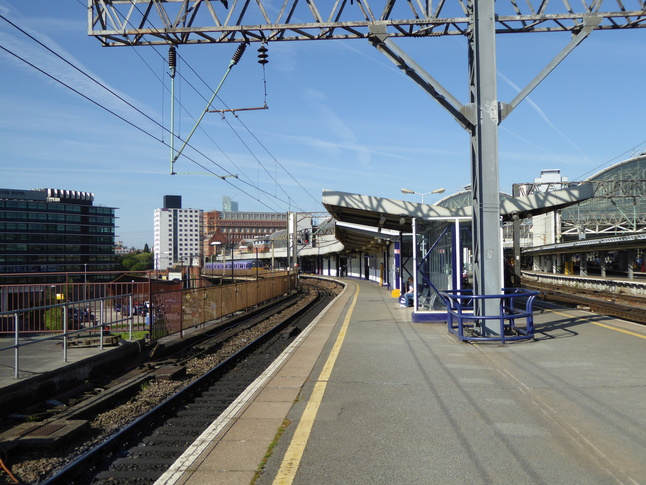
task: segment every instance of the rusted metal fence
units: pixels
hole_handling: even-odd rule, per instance
[[[17,327],[21,334],[60,333],[66,320],[68,330],[80,330],[102,324],[117,332],[151,330],[151,340],[180,331],[240,311],[294,290],[297,286],[297,274],[282,272],[259,278],[231,284],[182,289],[180,284],[169,284],[143,277],[129,277],[108,283],[65,283],[18,285],[0,285],[0,334],[15,334]]]
[[[179,285],[156,285],[151,280],[93,284],[77,284],[0,286],[0,357],[4,367],[14,367],[14,377],[18,378],[22,366],[21,351],[36,344],[61,345],[61,360],[67,362],[67,350],[75,336],[93,335],[99,347],[103,348],[103,339],[106,331],[123,335],[127,339],[135,338],[135,332],[148,331],[151,340],[178,333],[257,305],[295,290],[298,283],[297,273],[285,273],[255,280],[215,286],[203,286],[184,290],[176,289]],[[155,289],[168,291],[151,291]]]
[[[297,288],[297,275],[285,273],[283,275],[226,285],[204,287],[178,291],[173,291],[153,294],[151,302],[153,320],[151,330],[151,339],[155,340],[170,334],[181,333],[187,329],[243,310],[288,293]]]

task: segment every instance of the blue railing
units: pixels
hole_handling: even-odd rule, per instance
[[[447,322],[448,330],[464,341],[499,341],[503,343],[516,340],[529,339],[534,338],[533,303],[539,292],[535,291],[515,288],[504,288],[502,294],[496,295],[474,295],[471,289],[454,290],[440,292],[447,305]],[[480,299],[479,306],[485,306],[485,300],[498,300],[499,314],[491,315],[478,315],[474,314],[474,308]],[[483,327],[487,328],[486,332]]]

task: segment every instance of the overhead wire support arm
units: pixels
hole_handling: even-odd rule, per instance
[[[540,83],[543,80],[585,39],[589,36],[594,29],[602,22],[602,16],[587,16],[583,18],[582,27],[578,33],[574,34],[572,39],[564,49],[521,91],[517,95],[509,104],[501,103],[501,107],[500,122],[502,122]]]
[[[215,110],[209,110],[208,113],[220,113],[224,119],[224,113],[231,113],[236,116],[236,112],[241,111],[247,111],[264,110],[269,109],[267,102],[267,93],[265,73],[265,66],[268,62],[267,58],[268,58],[267,52],[268,50],[264,42],[258,50],[258,59],[259,57],[258,63],[262,65],[263,74],[264,94],[264,101],[263,106],[259,107],[239,108],[231,108]]]
[[[174,166],[175,163],[187,145],[205,115],[209,110],[210,107],[233,67],[238,63],[244,52],[247,46],[246,42],[239,45],[230,62],[225,73],[217,87],[213,93],[202,113],[196,122],[194,126],[181,147],[176,153],[171,155],[170,170],[171,175],[175,175]],[[174,132],[171,136],[175,136]]]
[[[263,110],[268,109],[268,107],[265,103],[265,105],[261,107],[241,108],[231,108],[227,109],[211,110],[207,111],[210,113],[225,113],[230,112],[234,114],[239,111],[244,111]]]

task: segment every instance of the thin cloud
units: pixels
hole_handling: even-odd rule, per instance
[[[329,144],[324,146],[336,148],[342,147],[354,151],[357,162],[364,168],[369,168],[371,160],[370,152],[358,143],[355,135],[351,128],[325,103],[326,98],[324,94],[317,90],[307,89],[304,95],[315,111],[319,113],[319,118],[323,124],[327,126],[336,136],[344,142],[342,145],[336,144],[333,145]]]
[[[539,106],[528,96],[523,101],[529,103],[539,115],[544,122],[577,151],[579,152],[589,161],[588,157],[584,150],[577,145],[560,129],[553,123]],[[518,92],[521,92],[520,88],[503,74],[498,71],[498,75],[510,86]]]
[[[80,72],[8,24],[0,33],[0,43],[8,50],[66,85],[71,87],[89,98],[128,119],[137,118],[139,126],[146,125],[152,130],[153,124],[82,73],[86,73],[91,77],[117,94],[134,106],[138,105],[137,101],[113,87],[109,86],[95,74],[91,72],[77,59],[53,40],[34,27],[40,23],[26,20],[16,21],[10,19],[15,24],[82,71]],[[0,51],[0,55],[34,78],[41,79],[74,97],[79,96],[12,55]],[[153,112],[149,107],[137,106],[143,112]],[[65,108],[69,109],[70,105],[66,103]]]

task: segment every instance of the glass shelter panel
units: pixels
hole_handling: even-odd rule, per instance
[[[471,232],[470,221],[442,220],[415,220],[416,282],[417,295],[416,302],[416,311],[446,311],[446,305],[440,296],[438,292],[463,288],[467,280],[463,276],[470,265],[468,251],[471,246]]]

